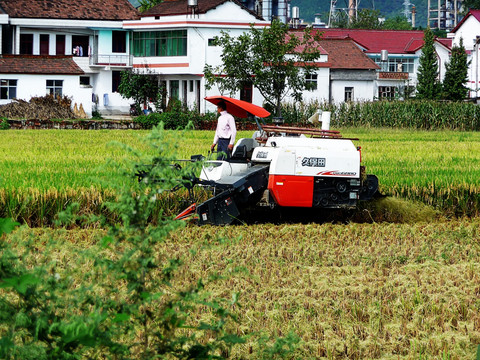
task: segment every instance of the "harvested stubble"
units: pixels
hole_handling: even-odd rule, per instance
[[[182,276],[204,277],[211,271],[228,271],[241,267],[247,268],[251,275],[241,279],[233,278],[211,291],[224,295],[230,291],[242,292],[243,305],[237,330],[241,334],[245,332],[265,330],[285,334],[293,329],[303,340],[299,358],[344,358],[355,359],[378,358],[431,358],[472,359],[480,339],[480,278],[478,272],[480,249],[478,220],[431,224],[403,225],[299,225],[242,227],[186,229],[164,247],[183,255],[188,268]],[[214,247],[202,257],[187,253],[192,246],[201,246],[202,242]],[[246,344],[244,351],[254,344]]]
[[[182,258],[184,264],[172,283],[175,288],[183,288],[216,272],[225,275],[225,279],[209,285],[207,290],[217,296],[229,297],[232,292],[239,292],[241,307],[235,309],[240,321],[232,328],[240,335],[255,332],[264,332],[281,336],[293,331],[302,338],[296,358],[307,359],[418,359],[422,358],[473,359],[480,340],[480,277],[477,270],[480,265],[480,223],[478,219],[408,225],[391,224],[307,225],[281,225],[231,226],[223,228],[205,227],[185,227],[156,249],[156,253]],[[66,264],[69,269],[77,263],[69,258],[77,251],[90,247],[94,242],[94,235],[102,232],[42,230],[35,230],[37,241],[44,242],[46,237],[54,236],[59,244],[65,244],[69,251],[57,250],[61,257],[57,265]],[[231,354],[233,359],[255,359],[251,354],[257,345],[252,336]],[[41,252],[37,255],[37,261],[42,262]],[[199,312],[194,315],[200,319],[204,314]]]

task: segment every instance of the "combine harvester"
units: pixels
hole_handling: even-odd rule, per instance
[[[213,196],[201,204],[194,204],[178,215],[176,219],[184,219],[196,215],[199,224],[227,225],[241,216],[242,212],[253,206],[265,206],[271,209],[278,207],[287,208],[353,209],[359,201],[372,199],[378,190],[378,178],[374,175],[367,175],[361,163],[361,148],[355,146],[351,138],[343,138],[339,132],[327,129],[325,123],[322,129],[281,126],[260,124],[256,118],[259,129],[252,137],[239,139],[234,148],[230,161],[205,161],[199,178],[194,178],[191,185],[211,188]],[[222,99],[227,103],[227,111],[236,117],[266,117],[271,114],[264,109],[243,101],[221,96],[205,98],[214,104]],[[197,155],[191,159],[199,159]]]

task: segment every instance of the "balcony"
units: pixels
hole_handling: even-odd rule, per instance
[[[109,54],[108,55],[102,54],[92,54],[89,58],[89,66],[102,66],[125,67],[132,67],[133,63],[133,55]]]
[[[407,72],[392,72],[381,71],[377,72],[378,75],[377,79],[388,80],[408,80],[409,78],[409,73]]]
[[[89,56],[73,56],[73,59],[78,66],[85,72],[87,73],[92,71],[92,68],[103,69],[108,67],[125,68],[131,68],[133,63],[133,55],[120,55],[110,54],[106,55],[98,54],[99,55],[93,54]]]

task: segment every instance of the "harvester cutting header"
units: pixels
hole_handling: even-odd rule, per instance
[[[213,196],[201,204],[194,204],[177,216],[177,220],[197,215],[199,225],[208,224],[221,225],[230,224],[251,206],[288,207],[336,209],[341,208],[354,208],[359,200],[370,200],[378,191],[378,178],[374,175],[367,175],[361,163],[361,148],[355,146],[351,138],[343,138],[340,132],[327,129],[304,128],[261,124],[257,118],[265,118],[271,114],[261,107],[243,101],[221,96],[205,98],[214,104],[223,99],[227,105],[227,111],[237,117],[255,116],[259,130],[254,133],[252,137],[239,139],[236,143],[229,161],[210,160],[204,162],[199,178],[194,178],[192,185],[208,187],[212,190]]]

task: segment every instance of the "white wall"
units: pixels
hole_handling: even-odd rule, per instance
[[[345,87],[353,87],[353,101],[369,101],[373,100],[375,88],[374,87],[374,81],[337,80],[333,80],[331,87],[331,98],[333,103],[337,103],[344,102],[345,96]]]
[[[474,46],[474,41],[477,35],[480,35],[480,25],[477,19],[473,16],[469,16],[457,30],[454,34],[452,46],[457,45],[458,47],[461,38],[463,38],[463,43],[466,50],[473,50]]]
[[[47,93],[46,84],[46,80],[63,80],[63,95],[72,98],[72,110],[74,105],[76,102],[78,107],[82,104],[86,112],[91,114],[91,90],[87,88],[81,88],[79,84],[79,75],[28,75],[6,74],[0,74],[1,79],[17,79],[17,98],[29,101],[31,97],[45,96]],[[11,102],[11,100],[0,100],[0,105],[6,104]]]
[[[448,49],[441,45],[437,43],[435,43],[435,50],[437,54],[437,56],[439,72],[440,79],[443,81],[445,74],[445,70],[446,70],[445,66],[448,61],[449,61],[450,57],[450,52]],[[417,71],[415,74],[415,81],[416,79]]]
[[[480,44],[475,46],[477,36],[480,35],[480,22],[471,14],[463,23],[454,34],[452,47],[454,45],[459,45],[461,37],[463,40],[463,44],[468,53],[468,60],[470,63],[468,73],[468,78],[469,78],[467,86],[470,90],[470,97],[474,98],[480,96],[480,91],[477,95],[477,91],[480,87],[480,60],[477,60],[480,56],[478,48]]]

